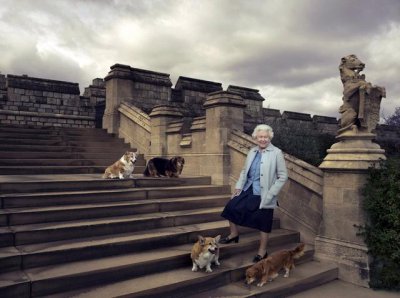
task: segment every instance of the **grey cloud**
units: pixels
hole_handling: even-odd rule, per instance
[[[391,100],[383,103],[386,110],[399,105],[400,92],[396,77],[387,73],[398,73],[398,64],[386,63],[383,71],[383,64],[374,61],[374,55],[385,61],[392,58],[370,50],[372,40],[386,35],[391,26],[399,26],[400,1],[381,0],[323,1],[311,0],[297,1],[293,0],[277,1],[252,0],[188,1],[124,1],[120,0],[32,1],[23,0],[13,1],[0,0],[0,43],[4,52],[0,67],[2,73],[23,74],[79,82],[81,90],[90,83],[92,78],[105,76],[112,64],[121,63],[135,67],[170,73],[173,84],[179,75],[220,82],[226,87],[231,84],[262,89],[264,97],[274,104],[274,94],[267,94],[272,90],[279,90],[279,104],[286,109],[332,115],[338,110],[329,103],[321,105],[320,98],[324,96],[340,102],[341,89],[338,67],[341,56],[355,53],[367,64],[366,75],[373,83],[385,85]],[[51,49],[44,56],[38,53],[37,45],[46,41],[56,43],[58,52]],[[340,83],[324,84],[326,80],[335,78]],[[384,48],[388,41],[384,38],[378,46]],[[80,55],[87,60],[84,64],[78,62]]]

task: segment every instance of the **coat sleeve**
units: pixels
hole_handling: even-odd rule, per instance
[[[281,150],[280,149],[277,153],[277,178],[275,182],[270,188],[268,192],[268,197],[272,197],[277,196],[283,186],[287,180],[288,178],[287,170],[283,154]]]

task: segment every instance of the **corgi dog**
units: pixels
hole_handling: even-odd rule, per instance
[[[128,178],[133,178],[132,174],[134,169],[134,165],[136,161],[137,152],[131,152],[127,151],[120,159],[110,166],[106,168],[105,173],[104,171],[103,178],[106,179],[110,179],[117,178],[121,179]]]
[[[185,159],[180,156],[176,156],[170,159],[158,157],[153,158],[148,161],[147,165],[143,174],[147,177],[159,177],[164,176],[178,178],[181,174],[185,163]]]
[[[284,277],[289,277],[290,270],[294,268],[294,259],[300,258],[304,253],[305,243],[300,243],[295,249],[291,250],[282,250],[274,253],[250,267],[246,271],[246,281],[245,281],[248,285],[252,284],[255,280],[260,279],[260,281],[256,286],[262,287],[267,281],[271,281],[277,277],[279,271],[284,267],[285,271]]]
[[[214,238],[210,237],[204,237],[199,234],[197,241],[192,248],[191,255],[192,262],[193,264],[192,271],[197,271],[199,266],[200,270],[205,267],[207,272],[212,272],[211,265],[213,261],[218,267],[220,265],[219,260],[219,248],[218,244],[221,237],[220,234]]]

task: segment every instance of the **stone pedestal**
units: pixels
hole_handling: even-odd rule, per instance
[[[205,164],[206,172],[212,173],[212,182],[216,184],[225,185],[229,184],[230,168],[230,159],[227,144],[231,131],[235,129],[242,131],[243,129],[243,112],[246,105],[240,95],[236,93],[225,91],[220,91],[209,94],[204,104],[204,108],[206,109],[206,140],[207,156],[204,160]]]
[[[106,90],[106,105],[103,117],[103,128],[107,129],[108,133],[114,133],[118,134],[120,122],[118,109],[122,101],[130,100],[132,97],[133,82],[132,82],[130,74],[130,67],[128,66],[116,64],[117,65],[112,66],[111,70],[105,78]]]
[[[166,105],[160,105],[155,107],[154,107],[150,114],[151,124],[151,134],[150,157],[159,156],[165,156],[168,154],[167,141],[167,135],[166,133],[168,124],[172,121],[182,118],[181,112],[175,107],[170,106]]]
[[[362,237],[357,235],[358,227],[365,224],[365,216],[362,205],[364,199],[362,193],[367,177],[367,169],[379,163],[380,159],[385,159],[384,150],[371,141],[376,135],[366,132],[361,132],[354,128],[354,130],[345,132],[337,137],[338,141],[328,150],[328,154],[320,166],[324,173],[323,196],[323,218],[318,235],[315,242],[315,258],[324,259],[336,262],[339,268],[339,279],[358,285],[368,287],[369,277],[369,257],[367,253],[367,248]]]

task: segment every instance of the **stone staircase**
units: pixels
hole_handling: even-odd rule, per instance
[[[41,174],[73,174],[96,173],[104,172],[105,168],[120,158],[131,147],[114,135],[108,134],[105,130],[99,129],[59,128],[55,127],[29,128],[13,126],[0,126],[0,175]],[[145,164],[142,156],[137,163],[135,172],[142,173]]]
[[[14,168],[14,175],[0,175],[0,297],[215,297],[226,296],[249,297],[284,297],[321,284],[337,278],[337,268],[331,264],[313,261],[313,249],[310,245],[289,278],[281,277],[261,288],[244,286],[243,273],[250,264],[258,244],[258,233],[250,229],[241,229],[240,243],[221,245],[220,267],[213,266],[214,271],[210,273],[191,271],[190,249],[200,233],[205,236],[226,235],[228,231],[227,221],[221,220],[220,213],[230,195],[230,187],[212,185],[210,177],[183,177],[178,179],[158,178],[146,178],[139,174],[134,179],[116,180],[102,180],[100,174],[108,163],[100,160],[114,154],[114,161],[122,153],[116,151],[129,149],[117,139],[98,130],[58,129],[43,129],[43,135],[35,128],[35,135],[41,135],[43,139],[32,137],[27,129],[20,131],[14,127],[10,140],[16,140],[18,134],[25,135],[26,146],[16,142],[20,146],[32,147],[27,140],[46,141],[45,134],[51,139],[61,139],[60,143],[38,147],[63,147],[57,160],[64,160],[68,165],[57,166],[47,154],[55,151],[39,151],[28,153],[20,148],[26,159],[33,160],[26,174],[24,166],[2,164],[2,169]],[[279,219],[275,218],[269,244],[269,252],[293,247],[301,240],[298,232],[281,229]],[[1,128],[1,160],[12,159],[12,153],[4,149],[9,147],[6,128]],[[75,159],[81,159],[93,164],[83,167],[74,165]],[[137,163],[145,165],[142,156]],[[43,167],[51,172],[40,173]],[[99,153],[93,148],[102,148]],[[3,157],[3,153],[7,153],[9,157]],[[138,165],[138,173],[142,171]]]

